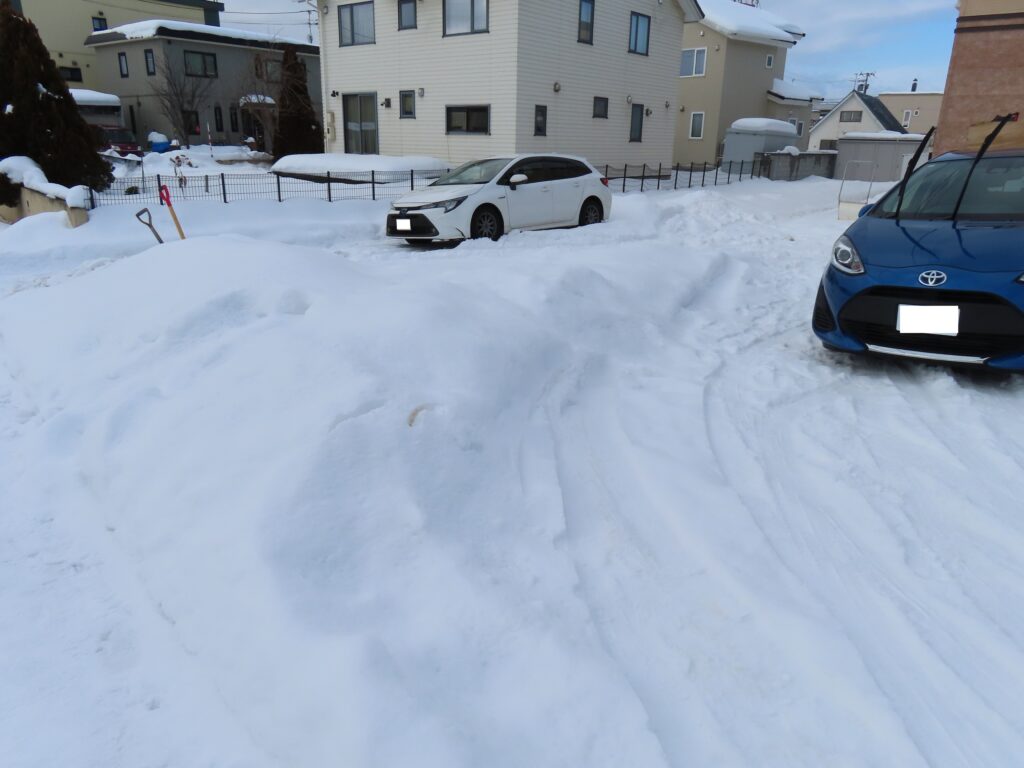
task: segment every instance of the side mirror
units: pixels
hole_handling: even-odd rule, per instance
[[[517,185],[527,183],[529,179],[525,174],[521,173],[517,173],[512,176],[509,180],[510,189],[515,190]]]
[[[862,217],[869,213],[873,208],[875,204],[867,204],[861,208],[858,214],[858,218]]]

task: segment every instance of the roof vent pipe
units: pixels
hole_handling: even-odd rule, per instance
[[[918,88],[918,79],[915,78],[912,84],[911,88],[911,92],[917,92]]]

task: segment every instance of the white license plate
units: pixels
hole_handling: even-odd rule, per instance
[[[957,336],[959,331],[960,308],[956,306],[933,306],[899,305],[898,309],[897,326],[898,332],[902,334],[926,334],[950,336]]]
[[[401,231],[411,231],[412,227],[412,223],[410,219],[396,219],[396,230]]]

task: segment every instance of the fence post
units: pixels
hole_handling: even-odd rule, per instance
[[[688,188],[692,188],[693,172],[693,161],[689,165],[689,171]]]
[[[742,181],[743,174],[743,170],[744,162],[746,161],[741,160],[741,165],[738,178],[738,181]]]
[[[606,179],[609,178],[609,164],[605,164],[605,171],[604,176]]]
[[[673,171],[673,190],[676,190],[678,187],[679,163],[675,163]]]
[[[626,191],[626,180],[628,173],[628,164],[624,164],[623,177],[622,192],[625,193]]]
[[[410,170],[410,191],[414,191],[415,187],[414,170]]]
[[[96,203],[95,198],[94,191],[90,185],[89,189],[90,201],[90,209],[96,209]]]
[[[158,173],[156,176],[157,182],[157,186],[158,198],[161,206],[163,206],[163,198],[159,194],[162,187],[162,183],[160,174]]]
[[[727,185],[731,184],[731,174],[733,161],[729,161],[728,167],[727,170]]]
[[[642,164],[641,184],[640,191],[642,192],[644,191],[644,187],[646,175],[646,163]]]
[[[332,195],[332,191],[331,174],[329,169],[326,174],[327,176],[327,196],[328,202],[333,202]]]
[[[704,161],[703,166],[701,184],[703,188],[706,184],[707,161]]]
[[[204,175],[204,194],[209,194],[210,190],[209,185],[209,175]]]
[[[373,200],[376,200],[376,190],[375,171],[371,170],[371,196]]]
[[[279,174],[275,174],[276,181],[277,197],[279,202],[283,202],[282,196],[281,185],[281,178]]]
[[[720,160],[716,163],[715,174],[715,179],[714,184],[716,187],[718,186],[720,166]]]
[[[220,173],[221,180],[221,184],[222,198],[225,205],[228,201],[226,191],[226,186],[225,173]]]
[[[661,177],[662,173],[662,165],[660,162],[658,167],[657,184],[657,190],[660,190]]]

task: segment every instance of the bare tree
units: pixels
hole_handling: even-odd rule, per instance
[[[190,138],[193,134],[193,116],[200,112],[215,81],[211,78],[190,76],[185,73],[184,69],[172,66],[163,60],[158,67],[158,76],[153,83],[152,87],[162,113],[184,142],[186,147],[190,147]]]

